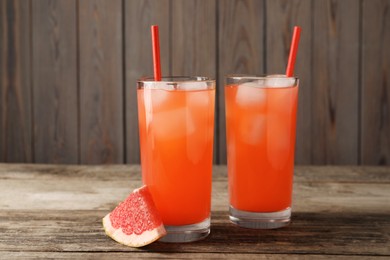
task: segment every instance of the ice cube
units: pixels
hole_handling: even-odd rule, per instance
[[[295,78],[290,78],[292,77],[287,78],[286,76],[282,75],[270,75],[272,76],[267,76],[265,79],[265,84],[264,82],[265,87],[271,87],[275,88],[282,87],[290,87],[295,85]]]
[[[276,169],[283,169],[289,160],[290,153],[293,153],[292,138],[291,121],[287,120],[283,117],[281,117],[277,114],[269,113],[268,115],[267,128],[267,153],[269,156],[269,160],[272,166]]]
[[[190,81],[186,82],[181,82],[180,81],[178,89],[189,90],[203,90],[207,89],[207,84],[206,82],[198,81]]]
[[[156,112],[150,116],[152,116],[150,123],[156,138],[163,139],[172,139],[181,138],[187,135],[194,133],[196,126],[191,114],[187,107],[181,107],[175,109],[169,110],[165,110],[160,112]]]
[[[152,89],[143,89],[143,96],[140,96],[143,100],[145,108],[146,124],[149,125],[153,119],[154,112],[152,111],[157,111],[163,107],[163,103],[167,102],[169,97],[169,95],[168,91],[164,90]]]
[[[186,148],[187,152],[187,157],[192,163],[196,164],[200,162],[204,157],[206,152],[212,147],[212,140],[214,128],[213,129],[212,124],[207,124],[209,125],[205,125],[202,127],[198,127],[197,132],[192,135],[188,136],[187,140],[187,144]]]
[[[144,89],[143,91],[144,93],[142,98],[143,98],[146,111],[150,112],[157,109],[161,107],[161,105],[167,101],[169,97],[169,91],[165,90],[151,89]]]
[[[286,118],[290,118],[295,110],[294,109],[294,105],[296,105],[297,99],[297,89],[295,88],[280,88],[278,89],[273,89],[272,93],[273,94],[268,96],[268,113],[271,114],[275,114],[280,117]]]
[[[209,93],[206,91],[198,91],[200,92],[196,92],[188,93],[187,98],[187,102],[189,107],[195,107],[199,108],[200,107],[206,107],[211,102]]]
[[[153,91],[152,96],[152,101],[153,107],[158,107],[162,104],[167,100],[169,95],[169,91],[167,90],[151,90]]]
[[[263,84],[260,83],[262,82],[249,82],[241,84],[237,86],[236,100],[237,104],[241,105],[242,106],[251,106],[260,104],[264,102],[265,102],[265,95],[264,90],[259,87]]]
[[[266,118],[265,115],[243,115],[241,119],[240,127],[240,131],[241,137],[243,141],[244,142],[248,144],[259,144],[265,137]]]

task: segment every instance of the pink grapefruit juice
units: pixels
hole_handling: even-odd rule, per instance
[[[149,188],[158,211],[161,215],[164,225],[178,226],[198,223],[203,221],[210,216],[211,192],[212,164],[214,125],[214,109],[215,89],[185,90],[145,89],[138,89],[138,100],[140,143],[143,181]]]
[[[291,206],[292,182],[293,178],[294,152],[296,128],[296,118],[298,86],[275,88],[257,87],[251,83],[240,85],[229,85],[225,86],[227,140],[228,157],[229,193],[231,206],[239,210],[253,212],[274,212],[283,210]]]

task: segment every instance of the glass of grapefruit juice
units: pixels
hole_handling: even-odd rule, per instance
[[[144,184],[148,186],[168,234],[159,241],[166,242],[187,242],[199,240],[207,236],[210,231],[211,188],[214,126],[215,81],[205,77],[163,77],[161,81],[155,81],[153,77],[140,79],[137,84],[139,130],[140,140],[142,177]]]
[[[227,76],[225,91],[228,177],[230,204],[229,215],[231,221],[241,227],[263,229],[279,228],[289,224],[291,215],[292,189],[296,127],[296,119],[298,92],[298,79],[293,77],[287,77],[283,75],[273,75],[264,77],[250,76]]]

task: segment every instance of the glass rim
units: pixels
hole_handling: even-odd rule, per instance
[[[161,81],[156,81],[153,76],[144,76],[146,77],[142,77],[137,80],[137,83],[154,83],[171,84],[189,82],[202,82],[211,83],[215,82],[215,79],[209,77],[201,76],[163,76]],[[163,80],[165,79],[172,79],[170,80]]]
[[[286,75],[280,74],[275,74],[259,76],[255,75],[247,75],[234,74],[230,75],[226,75],[225,80],[226,86],[233,85],[239,85],[248,83],[252,83],[256,84],[251,87],[264,88],[291,88],[298,87],[299,83],[299,79],[296,77],[286,77]]]
[[[286,77],[286,75],[282,74],[268,74],[270,75],[265,74],[261,75],[243,74],[229,74],[225,76],[226,79],[241,80],[260,80],[270,78],[293,79],[298,80],[299,80],[299,78],[294,76],[290,77]]]

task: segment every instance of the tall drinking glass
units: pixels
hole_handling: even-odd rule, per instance
[[[230,220],[240,226],[250,228],[267,229],[283,227],[289,223],[291,215],[292,188],[294,161],[294,151],[296,131],[296,119],[298,92],[298,79],[281,75],[272,75],[264,77],[248,76],[228,76],[225,88],[228,178],[229,184],[230,210]]]
[[[160,81],[156,81],[152,78],[143,78],[138,81],[138,109],[142,172],[143,182],[148,186],[168,234],[159,241],[167,242],[188,242],[198,240],[207,236],[210,231],[210,215],[214,121],[215,87],[215,81],[205,77],[165,77]]]

